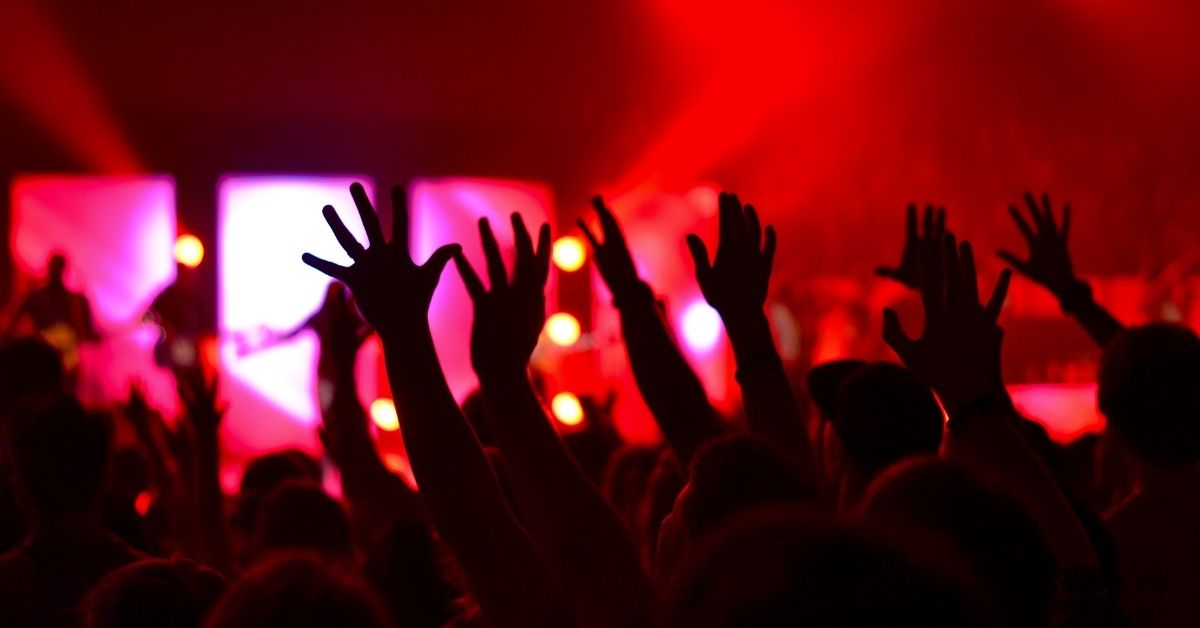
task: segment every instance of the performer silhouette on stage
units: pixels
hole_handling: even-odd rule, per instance
[[[173,370],[194,367],[204,359],[204,346],[215,338],[206,324],[211,315],[211,302],[201,293],[197,269],[178,264],[176,279],[156,296],[142,319],[157,324],[162,331],[154,350],[155,362],[161,367]]]
[[[31,291],[20,306],[6,329],[5,336],[11,336],[24,319],[30,321],[36,335],[60,352],[69,386],[73,387],[78,378],[80,362],[79,348],[81,343],[98,341],[100,336],[95,327],[90,303],[86,296],[68,289],[64,282],[67,265],[67,258],[62,253],[54,253],[49,260],[46,284]]]
[[[323,410],[328,404],[334,380],[338,372],[338,365],[348,360],[352,362],[358,350],[373,331],[361,318],[353,301],[344,285],[339,282],[331,282],[328,287],[320,308],[294,329],[280,333],[268,332],[267,338],[252,348],[243,348],[239,353],[245,355],[272,347],[290,341],[306,330],[312,330],[318,338],[317,375],[318,399]]]

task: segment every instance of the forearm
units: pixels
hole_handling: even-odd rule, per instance
[[[699,379],[670,335],[656,305],[652,291],[646,284],[639,282],[635,288],[628,290],[617,301],[627,354],[637,387],[672,449],[685,465],[700,446],[723,433],[722,427]]]
[[[353,490],[354,486],[390,474],[377,452],[374,441],[369,430],[367,414],[357,393],[357,381],[352,368],[341,369],[333,384],[333,392],[328,414],[337,415],[326,420],[327,432],[336,424],[336,436],[339,440],[335,462],[341,475],[344,489]]]
[[[733,350],[737,369],[737,379],[741,388],[747,419],[751,432],[793,452],[812,471],[804,416],[774,343],[766,316],[761,310],[732,315],[722,315]]]
[[[626,530],[616,513],[586,476],[554,430],[525,373],[518,370],[493,375],[481,374],[479,383],[488,407],[489,425],[504,458],[514,494],[524,522],[558,580],[562,583],[569,603],[586,626],[639,625],[650,618],[654,592]]]
[[[390,334],[382,339],[389,377],[401,420],[402,432],[416,480],[436,529],[455,554],[482,609],[494,625],[503,626],[574,624],[554,594],[552,583],[543,566],[542,559],[509,510],[485,454],[465,420],[445,382],[427,325],[418,324],[399,334]]]
[[[1053,290],[1064,312],[1080,324],[1098,347],[1103,348],[1126,328],[1106,309],[1095,300],[1091,287],[1085,282],[1077,280],[1065,286]]]
[[[960,460],[984,474],[1000,481],[1022,499],[1042,531],[1055,556],[1061,570],[1082,566],[1093,567],[1098,564],[1085,529],[1052,475],[1030,449],[1016,429],[1017,416],[1006,396],[974,402],[956,412],[950,424],[946,452],[949,457]]]
[[[334,421],[326,420],[326,437],[330,455],[339,469],[342,489],[358,529],[367,538],[380,531],[398,516],[412,517],[419,516],[421,509],[416,496],[403,479],[390,472],[380,458],[368,428],[368,418],[359,400],[353,378],[348,381],[335,383],[333,399],[329,412],[339,415]]]
[[[217,434],[197,434],[197,452],[194,470],[195,486],[195,529],[197,548],[200,560],[221,572],[228,574],[233,572],[232,550],[224,515],[224,496],[220,484],[219,455],[219,446]]]

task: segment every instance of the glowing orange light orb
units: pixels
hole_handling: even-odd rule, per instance
[[[584,412],[581,404],[577,396],[569,392],[563,392],[554,396],[551,402],[551,409],[556,419],[561,423],[568,426],[577,426],[581,424],[584,418]]]
[[[391,432],[397,431],[400,426],[397,412],[393,400],[386,398],[379,398],[372,402],[370,408],[370,415],[375,425],[380,429],[384,431]]]
[[[565,347],[570,346],[579,340],[581,333],[581,328],[577,319],[568,313],[560,312],[549,317],[546,322],[545,329],[547,336],[554,344]]]
[[[587,258],[587,252],[583,242],[580,238],[573,236],[564,236],[555,241],[552,251],[552,259],[558,268],[566,272],[574,272],[583,266]]]
[[[177,262],[189,268],[197,268],[203,260],[204,256],[204,247],[200,239],[193,235],[189,234],[185,234],[178,237],[175,244],[175,256]]]

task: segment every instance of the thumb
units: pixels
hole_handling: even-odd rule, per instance
[[[686,242],[694,263],[696,276],[698,281],[702,281],[711,271],[711,266],[707,249],[705,244],[699,237],[694,234],[688,234],[686,237]]]
[[[431,273],[435,276],[440,276],[445,267],[452,257],[461,251],[461,246],[458,244],[448,244],[439,248],[432,254],[421,268]]]

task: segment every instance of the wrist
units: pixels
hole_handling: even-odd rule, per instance
[[[637,278],[619,288],[615,287],[611,290],[613,295],[612,303],[615,308],[619,310],[640,305],[653,304],[656,297],[649,285]]]
[[[714,306],[727,327],[742,329],[766,322],[766,316],[763,304],[739,304],[737,305],[723,305],[719,307]]]
[[[737,367],[735,373],[735,380],[744,385],[746,379],[753,377],[755,373],[767,370],[775,370],[782,367],[782,361],[777,352],[773,349],[767,351],[759,351],[737,358]]]
[[[1069,314],[1077,311],[1083,306],[1091,302],[1093,298],[1093,293],[1089,284],[1081,279],[1073,279],[1058,287],[1054,292],[1057,299],[1063,312]]]
[[[480,390],[486,394],[490,391],[498,391],[502,392],[512,390],[514,386],[523,385],[528,385],[529,377],[525,366],[514,367],[510,366],[488,366],[475,368]]]

